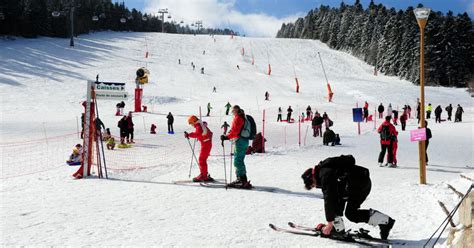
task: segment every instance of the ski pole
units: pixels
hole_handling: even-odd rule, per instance
[[[223,152],[224,166],[224,171],[225,181],[225,185],[226,191],[228,186],[227,180],[226,169],[226,157],[225,159],[226,155],[225,152],[224,139],[223,141],[222,139],[221,144],[223,148]]]
[[[193,162],[193,158],[194,160],[195,158],[198,163],[198,160],[195,155],[194,149],[195,149],[196,140],[194,140],[194,145],[192,146],[190,141],[188,137],[187,139],[188,143],[192,152],[192,154],[190,166],[188,177],[189,178],[191,177],[191,173]]]
[[[231,141],[230,157],[230,180],[232,183],[232,175],[233,159],[233,142]]]

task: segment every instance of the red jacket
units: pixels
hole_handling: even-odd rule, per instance
[[[203,130],[201,125],[198,121],[194,126],[195,127],[195,131],[191,133],[189,133],[189,137],[198,139],[201,143],[212,141],[212,132],[206,126],[207,130],[207,134],[203,134]]]
[[[230,139],[235,139],[239,138],[240,133],[245,123],[245,119],[242,117],[238,115],[236,115],[233,120],[229,134],[226,136]]]
[[[395,126],[390,123],[391,122],[385,121],[379,126],[378,131],[378,133],[381,133],[383,125],[384,126],[389,126],[389,130],[390,134],[396,136],[397,132]],[[389,145],[391,141],[389,140],[382,140],[381,138],[381,144],[385,145]]]

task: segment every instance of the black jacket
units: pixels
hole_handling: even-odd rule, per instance
[[[319,116],[315,116],[312,121],[312,126],[314,126],[323,125],[321,124],[325,121],[324,120],[321,116],[317,117]]]
[[[334,132],[335,131],[333,131],[329,129],[328,129],[324,132],[323,137],[323,143],[329,143],[333,142],[336,136]]]
[[[322,189],[324,200],[326,220],[329,222],[334,220],[335,216],[342,216],[344,207],[346,201],[357,201],[358,203],[362,203],[370,192],[371,184],[369,169],[355,165],[355,160],[353,156],[349,155],[341,155],[343,156],[328,158],[320,162],[316,168],[319,168],[319,173],[316,173],[316,177],[317,187]]]
[[[442,108],[439,106],[437,106],[435,110],[435,115],[438,115],[436,116],[441,115],[442,111]]]
[[[172,114],[168,114],[166,118],[168,119],[168,124],[173,124],[174,122],[174,118]]]
[[[379,105],[378,110],[379,113],[385,112],[383,111],[385,110],[383,105]]]

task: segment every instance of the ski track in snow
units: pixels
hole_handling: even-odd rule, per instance
[[[229,246],[236,247],[275,246],[279,247],[298,246],[355,246],[327,240],[276,233],[267,227],[270,222],[283,227],[289,221],[306,225],[315,225],[324,221],[324,207],[321,190],[305,191],[300,176],[305,170],[327,157],[353,153],[358,164],[370,169],[373,185],[371,193],[362,207],[377,209],[397,219],[390,238],[406,241],[409,246],[420,247],[445,217],[437,202],[441,199],[451,210],[459,200],[445,184],[449,183],[464,192],[471,182],[458,176],[462,173],[473,177],[473,111],[472,100],[464,89],[426,87],[426,103],[462,105],[465,111],[462,123],[445,122],[437,124],[429,120],[433,135],[428,151],[430,161],[427,170],[428,185],[419,185],[418,156],[417,144],[409,141],[409,131],[399,131],[398,169],[379,168],[376,162],[379,151],[379,137],[373,129],[373,123],[361,123],[362,135],[358,136],[351,110],[358,101],[360,107],[366,99],[370,103],[370,114],[380,102],[400,110],[404,104],[410,104],[415,113],[419,87],[393,77],[373,76],[373,68],[359,60],[340,51],[334,51],[317,41],[307,40],[249,38],[216,36],[216,43],[208,36],[190,36],[149,33],[125,33],[103,32],[79,37],[74,48],[69,48],[67,39],[43,38],[30,40],[0,41],[1,147],[2,167],[1,192],[2,246],[40,245],[45,246],[73,245],[110,246]],[[110,180],[71,180],[71,175],[78,167],[62,166],[74,144],[80,142],[76,134],[76,119],[83,109],[80,104],[86,94],[86,79],[94,79],[98,73],[102,81],[127,82],[127,91],[133,95],[135,71],[143,65],[151,71],[150,84],[144,86],[144,102],[152,113],[134,113],[136,144],[132,149],[107,151]],[[171,181],[187,179],[191,156],[189,146],[181,134],[190,128],[186,122],[186,115],[198,114],[198,107],[202,106],[203,116],[208,102],[213,106],[211,117],[204,117],[214,134],[214,144],[208,170],[215,178],[224,178],[222,152],[219,139],[221,123],[225,120],[230,124],[231,118],[223,115],[226,102],[239,105],[255,118],[260,130],[263,108],[267,117],[265,133],[268,153],[246,157],[248,175],[254,185],[275,188],[274,192],[215,189],[192,185],[176,185]],[[305,146],[298,147],[297,124],[276,123],[277,108],[281,106],[284,112],[290,104],[296,115],[305,111],[307,105],[321,112],[326,111],[334,122],[333,130],[341,135],[342,147],[324,147],[320,138],[313,138],[310,127]],[[116,101],[99,101],[99,111],[102,121],[117,135],[115,108]],[[325,102],[326,84],[317,53],[321,54],[334,93],[334,103]],[[166,135],[166,114],[171,111],[175,116],[175,135]],[[346,222],[346,228],[367,228],[378,237],[378,228]],[[295,94],[293,64],[299,80],[301,93]],[[158,124],[158,135],[148,135],[150,123]],[[406,130],[417,128],[416,120],[410,119]],[[148,41],[150,57],[145,59],[145,36]],[[133,96],[127,102],[125,112],[133,109]],[[46,137],[47,141],[38,143],[25,142]],[[265,91],[269,91],[271,101],[263,101]],[[269,61],[272,67],[272,76],[266,76]],[[303,136],[309,123],[305,121],[301,128]],[[240,48],[245,47],[245,57],[240,54]],[[251,53],[255,58],[255,65],[251,66]],[[196,63],[196,71],[192,70],[190,62]],[[198,168],[194,165],[192,176],[196,175]],[[205,75],[200,74],[200,67],[205,67]],[[218,93],[211,93],[214,85]],[[227,172],[230,163],[227,156]]]

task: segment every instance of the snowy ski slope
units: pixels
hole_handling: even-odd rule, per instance
[[[362,135],[357,135],[356,124],[352,122],[352,108],[368,100],[371,114],[380,102],[401,109],[404,104],[410,104],[414,110],[420,88],[398,78],[373,75],[373,68],[346,53],[331,50],[324,44],[311,40],[251,38],[220,36],[191,36],[150,33],[124,33],[103,32],[79,37],[74,48],[69,48],[66,39],[41,38],[30,40],[0,41],[1,155],[1,246],[43,245],[48,246],[194,246],[268,247],[309,246],[352,246],[327,240],[275,233],[267,224],[286,225],[287,221],[308,225],[324,222],[324,206],[321,191],[304,191],[300,176],[305,169],[330,156],[353,153],[358,164],[370,168],[373,185],[371,194],[362,207],[377,209],[390,215],[397,221],[390,237],[414,247],[421,246],[445,217],[437,202],[441,200],[451,209],[459,200],[447,186],[447,182],[464,192],[471,182],[460,178],[459,174],[474,176],[473,153],[473,112],[472,99],[464,89],[426,87],[426,101],[444,107],[449,103],[463,105],[465,112],[462,123],[445,122],[437,124],[429,120],[433,135],[428,151],[430,162],[427,173],[428,185],[418,185],[418,144],[409,142],[409,131],[402,132],[399,126],[398,169],[378,168],[379,138],[372,123],[362,123]],[[110,180],[72,180],[71,175],[77,168],[63,165],[74,144],[80,142],[76,135],[78,118],[82,110],[80,103],[86,95],[86,80],[100,76],[100,80],[126,82],[128,92],[133,95],[135,70],[145,65],[151,72],[151,83],[144,87],[144,103],[152,113],[134,113],[136,145],[128,150],[107,151]],[[209,163],[211,176],[224,179],[222,151],[218,138],[223,120],[232,121],[224,114],[227,101],[238,105],[254,116],[260,129],[263,109],[267,118],[265,129],[268,153],[246,157],[248,176],[253,184],[273,191],[245,191],[204,188],[197,185],[174,185],[171,181],[187,179],[191,154],[189,146],[182,133],[190,128],[185,121],[189,114],[199,114],[199,105],[204,110],[209,101],[213,107],[211,117],[205,118],[214,134],[214,145]],[[341,135],[343,145],[339,147],[323,147],[321,138],[312,138],[310,128],[305,139],[308,123],[302,123],[302,147],[298,146],[298,124],[276,123],[277,108],[281,106],[284,112],[289,104],[297,115],[309,105],[320,112],[327,112],[335,124],[333,130]],[[115,101],[99,101],[100,117],[113,134],[118,135]],[[321,54],[334,94],[334,102],[327,104],[325,78],[316,52]],[[166,134],[166,117],[169,111],[175,115],[175,135]],[[378,236],[378,228],[346,222],[346,228],[365,227]],[[151,122],[158,125],[158,135],[148,134]],[[406,130],[416,129],[416,119],[410,119]],[[299,80],[301,93],[295,94],[295,73]],[[132,96],[126,103],[126,112],[134,109]],[[271,101],[263,101],[266,90],[270,93]],[[266,75],[269,62],[272,67],[272,76]],[[205,74],[199,73],[200,67],[205,67]],[[199,171],[194,164],[193,177]],[[151,55],[145,60],[146,50]],[[42,143],[29,142],[43,139]],[[192,71],[191,62],[197,65]],[[211,91],[215,85],[217,93]],[[253,54],[255,65],[251,64]]]

